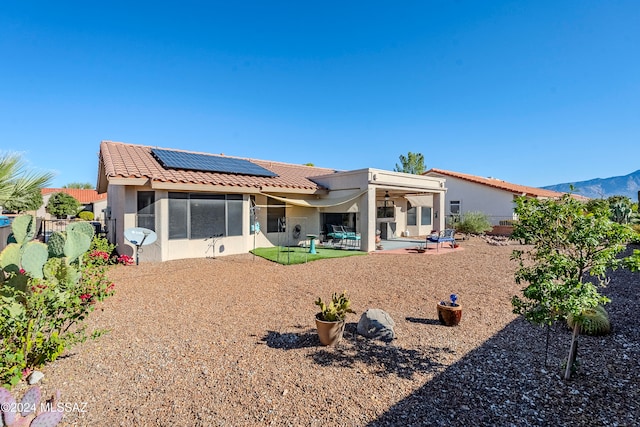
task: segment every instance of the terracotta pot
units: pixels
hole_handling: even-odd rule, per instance
[[[445,305],[438,303],[437,305],[438,317],[439,321],[444,325],[449,326],[456,326],[460,323],[462,313],[462,309],[460,305],[455,306]]]
[[[337,344],[341,341],[345,327],[345,321],[324,321],[319,319],[319,314],[317,314],[315,320],[318,334],[321,344],[328,346],[333,346]]]

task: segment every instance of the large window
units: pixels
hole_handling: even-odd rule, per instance
[[[152,191],[141,191],[137,193],[137,226],[149,229],[155,231],[155,193]]]
[[[169,192],[169,239],[204,239],[215,235],[228,236],[242,235],[242,212],[243,204],[242,195],[232,195],[197,193],[181,193]]]
[[[431,225],[432,223],[432,207],[422,206],[421,209],[421,225]]]
[[[410,226],[416,226],[417,224],[417,209],[414,205],[413,207],[410,202],[407,202],[407,225]]]
[[[267,204],[267,233],[286,231],[282,229],[285,223],[286,212],[285,203],[268,197]]]

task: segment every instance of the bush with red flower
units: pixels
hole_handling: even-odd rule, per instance
[[[64,350],[89,337],[83,323],[96,304],[115,293],[115,285],[106,277],[110,264],[110,251],[95,249],[89,251],[94,232],[90,224],[69,226],[64,233],[53,233],[47,244],[34,241],[35,221],[31,215],[14,218],[12,225],[15,242],[7,246],[0,254],[0,365],[0,385],[11,387],[23,378],[23,373],[55,360]]]

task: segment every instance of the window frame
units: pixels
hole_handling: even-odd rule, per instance
[[[243,235],[244,203],[244,198],[242,194],[206,193],[172,192],[168,193],[169,240],[201,240],[221,233],[223,237],[235,237]],[[194,214],[198,215],[197,206],[198,201],[202,201],[203,207],[199,214],[203,221],[207,220],[213,210],[222,208],[222,216],[219,211],[216,218],[218,225],[212,232],[202,233],[202,224],[194,223]],[[173,205],[177,206],[176,202],[184,200],[183,212],[173,211]],[[185,215],[178,222],[175,215]],[[238,208],[242,211],[238,216]]]

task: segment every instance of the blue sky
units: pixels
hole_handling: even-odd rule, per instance
[[[33,169],[57,171],[52,187],[75,182],[96,182],[99,142],[109,140],[240,156],[343,169],[373,168],[394,169],[400,155],[410,151],[424,154],[426,166],[500,178],[518,184],[538,186],[628,174],[640,168],[640,1],[565,1],[496,1],[338,2],[235,2],[57,1],[3,0],[0,6],[0,151],[19,151]]]

